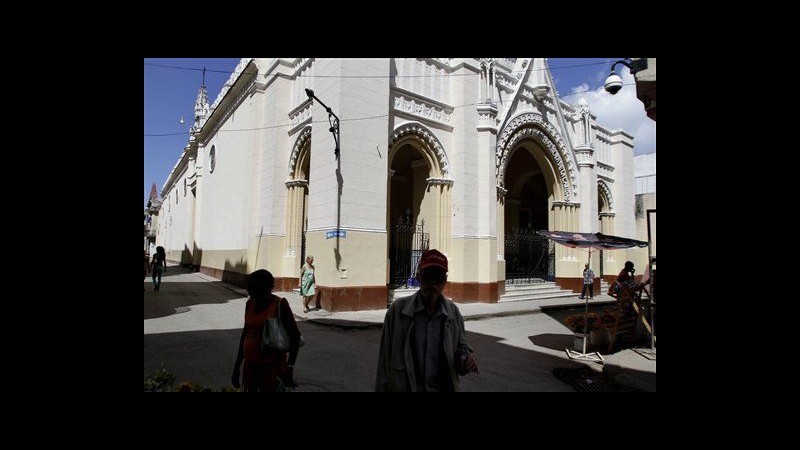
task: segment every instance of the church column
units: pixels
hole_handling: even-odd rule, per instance
[[[497,248],[498,256],[498,260],[504,259],[505,223],[505,195],[507,194],[507,190],[499,186],[496,186],[497,194],[497,207],[498,215],[497,220],[498,250]]]
[[[285,183],[288,189],[287,210],[287,226],[285,252],[285,256],[294,256],[299,254],[300,244],[300,233],[302,233],[303,203],[304,188],[308,185],[308,180],[290,180]]]

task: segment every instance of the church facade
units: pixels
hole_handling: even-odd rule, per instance
[[[546,58],[487,59],[405,58],[369,59],[258,58],[242,60],[211,105],[202,86],[195,107],[196,116],[189,141],[163,187],[156,241],[166,249],[169,260],[194,267],[210,276],[241,285],[248,273],[263,267],[273,272],[279,292],[295,289],[305,254],[315,256],[317,284],[324,309],[336,311],[385,308],[393,290],[414,286],[414,268],[422,250],[433,247],[448,255],[450,271],[444,294],[459,302],[497,302],[507,283],[549,281],[579,293],[586,252],[552,244],[535,233],[536,229],[603,233],[636,238],[632,135],[600,126],[585,103],[573,107],[557,98]],[[626,261],[645,249],[607,251],[591,257],[595,273],[612,280]]]

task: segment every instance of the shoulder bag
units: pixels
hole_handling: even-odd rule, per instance
[[[280,318],[280,311],[283,298],[278,298],[277,316],[266,320],[262,333],[262,350],[269,348],[277,351],[284,352],[288,351],[290,346],[289,338],[288,334],[282,324]]]

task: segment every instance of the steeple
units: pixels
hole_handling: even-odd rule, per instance
[[[196,132],[200,130],[205,122],[209,112],[209,106],[205,82],[205,66],[203,72],[202,84],[198,93],[195,105],[195,120],[191,131]]]
[[[149,199],[151,202],[157,200],[158,198],[156,183],[154,181],[153,183],[150,192]]]

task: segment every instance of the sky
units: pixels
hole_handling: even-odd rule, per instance
[[[222,87],[240,60],[235,58],[145,58],[144,66],[144,205],[146,205],[152,185],[155,181],[159,195],[168,175],[176,163],[188,141],[190,128],[193,123],[195,102],[202,80],[202,68],[206,68],[205,81],[209,103],[213,103]],[[614,97],[604,91],[603,85],[613,63],[623,58],[548,58],[549,64],[558,95],[567,103],[575,106],[580,98],[585,98],[591,110],[600,124],[612,130],[622,129],[634,136],[634,155],[656,152],[656,122],[646,117],[643,105],[636,97],[634,79],[625,66],[617,65],[617,72],[622,77],[624,86]],[[179,123],[182,116],[185,124]]]

